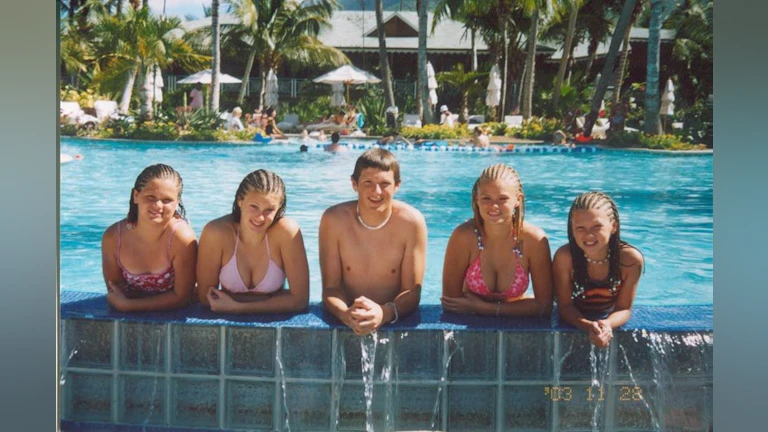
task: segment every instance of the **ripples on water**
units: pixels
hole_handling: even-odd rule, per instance
[[[427,267],[421,301],[426,304],[439,304],[443,255],[452,229],[472,215],[470,204],[471,187],[483,168],[493,163],[506,162],[520,173],[526,198],[526,220],[545,229],[553,252],[567,241],[566,221],[569,204],[579,193],[593,189],[603,190],[615,199],[620,211],[622,238],[641,249],[647,264],[635,300],[641,304],[711,304],[713,299],[712,270],[713,160],[711,156],[673,156],[607,151],[596,154],[551,154],[543,155],[455,153],[395,151],[401,163],[402,186],[396,197],[417,207],[426,217],[429,233]],[[299,154],[297,145],[256,146],[96,142],[64,138],[61,147],[62,153],[83,154],[85,159],[61,166],[60,199],[61,245],[61,289],[98,292],[105,290],[101,274],[100,241],[105,228],[126,215],[131,188],[142,168],[153,163],[169,163],[181,173],[184,183],[183,200],[191,223],[198,237],[205,223],[230,211],[237,186],[246,173],[263,167],[282,176],[288,191],[287,214],[301,225],[310,264],[311,301],[319,301],[321,291],[317,233],[320,215],[329,205],[356,198],[349,179],[361,149],[334,155],[315,149]]]

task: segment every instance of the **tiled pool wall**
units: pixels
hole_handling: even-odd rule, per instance
[[[159,318],[157,314],[128,315],[109,311],[102,295],[62,298],[60,407],[62,430],[126,430],[127,425],[164,429],[366,431],[366,383],[372,390],[370,413],[374,430],[527,431],[592,431],[594,422],[600,431],[710,431],[712,426],[712,306],[666,308],[638,307],[625,330],[617,331],[609,350],[594,350],[585,335],[559,323],[545,320],[462,317],[441,313],[438,306],[424,306],[398,326],[384,327],[375,337],[360,338],[328,317],[318,304],[302,315],[277,315],[270,318],[218,317],[196,306]],[[362,344],[373,361],[372,381],[364,379],[360,360],[363,354]]]

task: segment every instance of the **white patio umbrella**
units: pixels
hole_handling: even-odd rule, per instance
[[[210,85],[212,80],[212,74],[211,69],[206,69],[201,71],[187,77],[181,80],[177,81],[178,84],[193,84],[198,83]],[[241,83],[241,80],[224,73],[219,73],[219,84],[234,84]]]
[[[438,102],[438,97],[436,91],[438,84],[435,76],[435,72],[431,62],[427,62],[427,75],[428,79],[429,99],[429,105],[436,106]]]
[[[489,79],[489,83],[487,89],[486,99],[485,101],[487,106],[491,107],[495,107],[500,104],[501,94],[502,81],[499,73],[498,66],[494,64],[490,72]]]
[[[336,106],[345,106],[346,102],[344,94],[344,83],[333,83],[332,86],[332,96],[330,105],[335,107]]]
[[[277,105],[278,101],[278,80],[276,75],[271,68],[268,73],[266,81],[265,98],[264,102],[267,107],[271,106],[273,107]]]
[[[674,90],[675,90],[674,85],[671,79],[669,79],[666,84],[665,89],[661,97],[660,112],[661,115],[673,116],[675,107],[674,103],[675,99]]]
[[[344,65],[313,80],[315,82],[328,84],[341,83],[346,85],[347,94],[346,96],[349,101],[349,85],[356,85],[370,83],[375,84],[381,82],[381,80],[372,74],[351,65]]]
[[[161,103],[163,100],[163,90],[164,85],[163,80],[162,73],[159,67],[153,65],[147,72],[146,81],[152,90],[151,93],[154,103]]]

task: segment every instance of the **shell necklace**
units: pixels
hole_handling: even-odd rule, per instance
[[[601,260],[594,260],[590,258],[585,254],[584,255],[587,262],[596,265],[602,265],[608,263],[610,258],[611,252],[610,248],[609,247],[605,258]]]
[[[372,230],[377,230],[385,226],[390,220],[392,216],[393,212],[394,211],[390,211],[390,213],[388,217],[381,224],[377,226],[371,226],[365,223],[362,218],[359,211],[359,202],[356,207],[356,212],[358,221],[367,229]]]

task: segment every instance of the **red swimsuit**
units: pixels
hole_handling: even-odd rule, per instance
[[[516,254],[517,258],[515,278],[510,287],[504,292],[491,292],[486,285],[483,279],[481,269],[481,257],[483,249],[482,238],[476,228],[474,230],[478,240],[478,248],[481,250],[477,257],[467,269],[465,275],[465,282],[469,290],[473,293],[482,296],[502,296],[508,299],[517,298],[524,294],[529,284],[529,274],[523,268],[520,263],[522,256],[522,252],[517,248],[513,249]]]
[[[157,294],[174,289],[175,273],[172,265],[170,252],[173,235],[179,223],[173,224],[172,230],[168,240],[167,253],[169,263],[167,268],[157,273],[148,273],[138,274],[132,273],[123,266],[120,260],[121,232],[122,222],[118,224],[118,240],[116,256],[117,262],[121,269],[123,277],[127,284],[125,287],[125,294]]]

